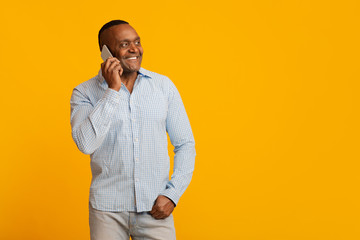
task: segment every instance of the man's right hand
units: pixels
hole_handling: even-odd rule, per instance
[[[121,68],[120,62],[117,58],[111,57],[113,58],[108,58],[106,61],[101,64],[102,74],[102,75],[105,79],[109,87],[110,88],[114,90],[119,91],[121,87],[121,80],[120,76],[122,75],[123,71],[122,66]]]

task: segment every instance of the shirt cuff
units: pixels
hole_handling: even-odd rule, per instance
[[[179,196],[174,188],[168,188],[164,190],[160,195],[166,196],[168,198],[175,204],[175,206],[177,205],[180,198],[180,196]]]
[[[109,88],[105,90],[104,98],[108,99],[112,102],[116,104],[119,104],[120,103],[121,95],[122,95],[121,92],[116,91],[110,88]]]

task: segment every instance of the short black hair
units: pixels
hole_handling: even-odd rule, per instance
[[[100,44],[100,36],[103,31],[115,25],[124,24],[129,24],[129,23],[123,20],[113,20],[103,25],[98,34],[98,42],[100,50],[101,51],[102,46]]]

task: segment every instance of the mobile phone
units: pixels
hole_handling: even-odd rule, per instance
[[[101,53],[101,59],[102,57],[103,61],[106,61],[109,57],[113,57],[110,51],[106,45],[103,45]]]

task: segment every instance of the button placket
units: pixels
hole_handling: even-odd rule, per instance
[[[131,127],[132,131],[133,141],[134,165],[134,172],[135,192],[135,197],[136,201],[135,203],[137,208],[139,202],[140,202],[139,198],[140,186],[139,187],[140,179],[140,171],[138,163],[139,163],[140,153],[140,149],[139,144],[140,146],[139,131],[139,123],[137,120],[137,115],[138,111],[137,107],[137,103],[135,100],[136,93],[134,91],[133,93],[130,97],[130,119]]]

